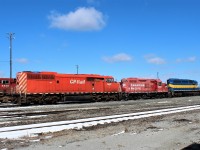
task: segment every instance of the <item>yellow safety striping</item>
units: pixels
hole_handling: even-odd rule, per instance
[[[197,88],[199,86],[195,85],[177,85],[169,84],[168,86],[172,88]]]

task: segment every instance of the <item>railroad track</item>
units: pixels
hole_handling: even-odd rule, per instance
[[[143,112],[133,113],[128,114],[116,115],[100,117],[91,118],[74,120],[66,121],[53,122],[37,124],[25,125],[9,127],[0,128],[0,138],[11,138],[28,137],[33,135],[37,135],[41,133],[54,132],[60,131],[68,129],[80,129],[84,127],[89,127],[94,126],[100,124],[106,124],[114,122],[118,122],[137,119],[164,115],[189,111],[196,110],[200,110],[200,105],[193,105],[195,106],[190,106],[173,108],[157,110]]]
[[[39,110],[24,112],[25,111],[19,112],[17,110],[11,111],[4,110],[0,110],[0,127],[4,126],[5,125],[7,126],[13,123],[22,122],[30,121],[30,120],[38,118],[37,119],[44,117],[47,117],[53,114],[58,114],[71,112],[88,111],[94,110],[99,111],[103,111],[110,108],[104,107],[99,108],[97,107],[92,107],[88,108],[72,108],[60,110],[54,110],[48,111],[43,110],[37,111]]]
[[[0,108],[7,108],[18,107],[19,105],[11,103],[0,103]]]
[[[6,111],[0,111],[0,117],[5,116],[5,115],[9,117],[22,116],[28,116],[43,115],[56,114],[66,112],[78,111],[91,110],[101,110],[110,109],[106,107],[99,108],[97,107],[92,107],[90,108],[78,108],[74,109],[76,108],[70,109],[57,110],[45,111],[40,111],[24,112],[20,112],[12,111],[14,112],[10,111],[11,112],[4,110]],[[5,114],[6,113],[8,114]]]

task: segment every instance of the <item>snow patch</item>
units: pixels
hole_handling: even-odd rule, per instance
[[[25,125],[9,127],[0,128],[0,138],[8,138],[10,139],[22,137],[30,137],[38,135],[41,135],[42,133],[55,132],[71,129],[81,129],[84,127],[88,127],[95,126],[99,124],[104,124],[114,122],[119,122],[129,120],[133,120],[137,119],[150,117],[163,115],[181,112],[187,111],[196,110],[200,109],[200,105],[194,105],[196,106],[191,106],[174,108],[158,110],[142,112],[128,114],[118,115],[99,117],[91,118],[74,120],[66,121],[53,122],[37,124]]]

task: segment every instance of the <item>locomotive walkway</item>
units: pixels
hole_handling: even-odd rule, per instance
[[[114,122],[118,122],[130,120],[135,120],[137,119],[164,115],[178,113],[187,111],[198,110],[200,109],[200,105],[194,105],[192,106],[180,107],[174,108],[157,110],[142,112],[132,113],[128,114],[116,115],[100,117],[91,118],[74,120],[69,121],[65,121],[53,122],[37,124],[23,125],[19,126],[5,127],[0,129],[0,138],[8,138],[12,139],[13,138],[17,138],[25,136],[31,137],[32,136],[36,136],[42,133],[52,132],[56,132],[68,129],[76,129],[78,130],[83,128],[84,127],[89,127],[94,126],[100,124],[106,124]]]

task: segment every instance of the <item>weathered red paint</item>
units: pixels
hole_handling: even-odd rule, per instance
[[[123,92],[132,93],[151,93],[162,92],[166,92],[168,91],[167,87],[165,83],[162,83],[162,81],[158,79],[152,79],[136,78],[123,78],[121,81],[122,90]]]
[[[17,74],[17,93],[25,94],[36,93],[60,93],[77,92],[75,93],[84,92],[90,92],[88,93],[97,92],[119,92],[120,87],[119,83],[115,82],[112,76],[105,76],[94,74],[61,74],[54,72],[21,72]]]
[[[0,78],[0,94],[7,95],[9,95],[15,93],[16,81],[16,80],[12,78],[10,81],[10,78]]]

